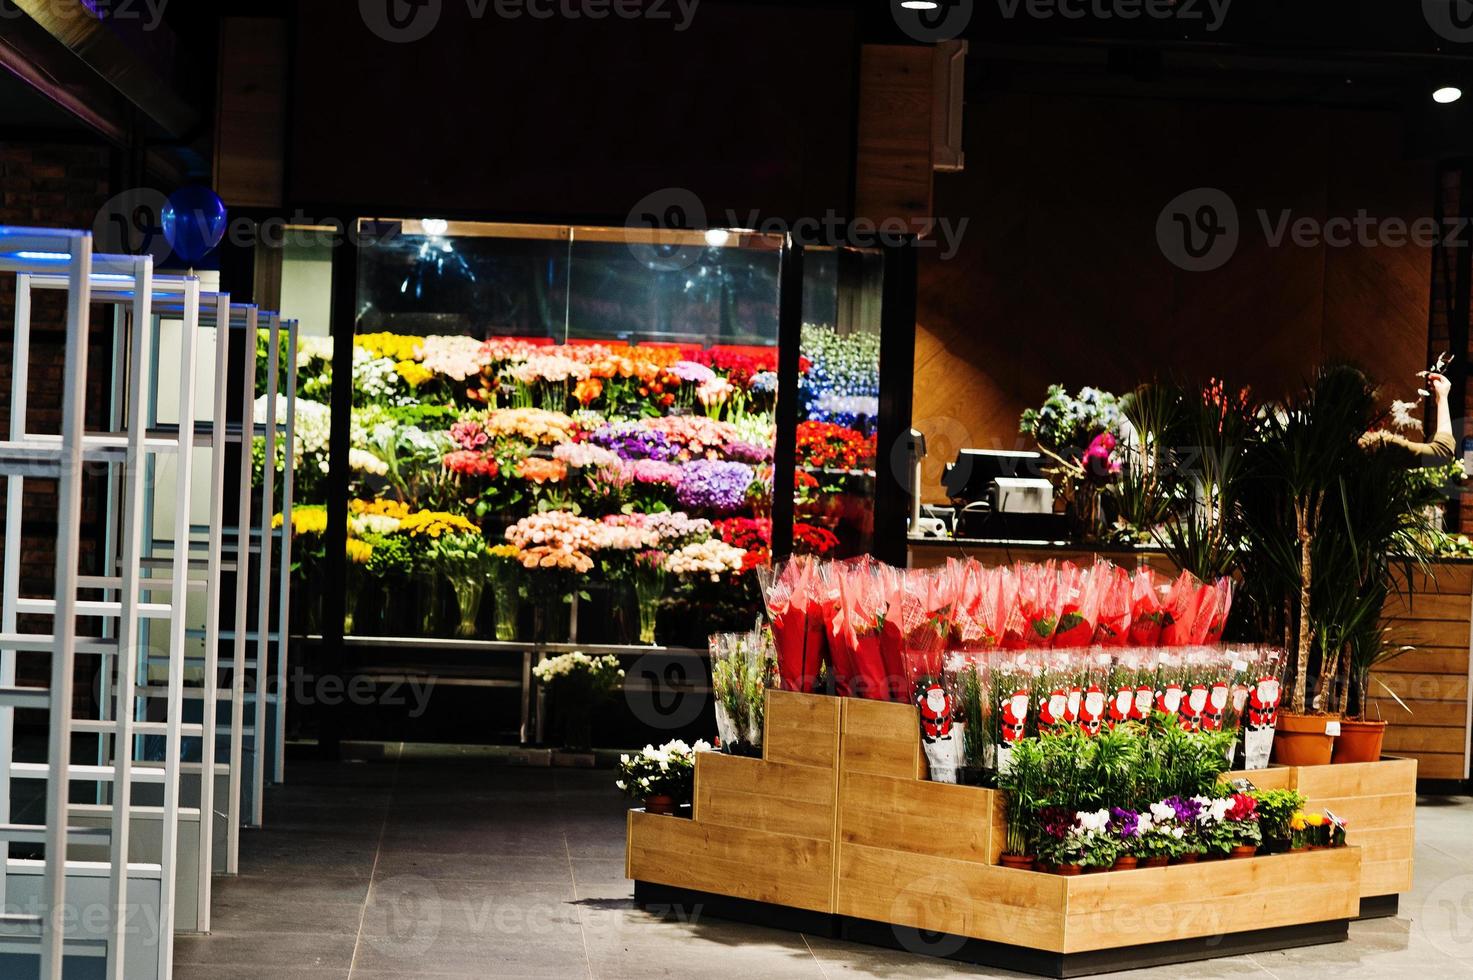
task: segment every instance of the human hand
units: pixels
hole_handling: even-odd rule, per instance
[[[1431,386],[1434,396],[1440,399],[1444,399],[1448,397],[1451,389],[1451,382],[1446,376],[1440,373],[1433,372],[1429,372],[1426,377],[1427,381]]]

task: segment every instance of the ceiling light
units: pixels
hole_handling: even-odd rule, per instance
[[[706,230],[705,235],[706,244],[714,248],[724,247],[729,239],[729,232],[724,229],[713,229]]]
[[[902,0],[900,6],[905,9],[914,10],[933,10],[939,8],[939,3],[934,0]]]
[[[1460,99],[1462,95],[1462,90],[1454,86],[1445,86],[1437,89],[1432,93],[1432,97],[1435,102],[1442,104],[1446,104],[1454,102]]]
[[[438,237],[444,235],[448,229],[448,222],[444,219],[427,219],[421,221],[422,228],[425,234],[434,237]]]

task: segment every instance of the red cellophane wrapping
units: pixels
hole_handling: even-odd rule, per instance
[[[1163,604],[1162,627],[1160,641],[1165,646],[1177,647],[1189,644],[1195,629],[1198,612],[1204,595],[1202,583],[1189,572],[1183,571],[1173,583]],[[1205,592],[1210,595],[1210,589]]]
[[[853,696],[855,671],[852,645],[840,641],[838,626],[841,613],[841,599],[840,582],[848,573],[848,562],[829,563],[819,563],[812,581],[811,590],[825,636],[825,645],[832,668],[835,694],[841,697]]]
[[[881,566],[880,575],[885,601],[885,618],[881,629],[879,649],[886,675],[887,699],[893,701],[908,701],[906,670],[904,655],[904,631],[902,625],[905,617],[904,608],[906,600],[905,581],[907,577],[903,571],[887,566]],[[923,603],[917,598],[915,616]]]
[[[1128,632],[1129,644],[1137,646],[1153,646],[1159,644],[1162,624],[1162,615],[1160,599],[1157,589],[1155,573],[1149,566],[1141,566],[1132,577],[1132,599],[1130,623]]]
[[[1205,626],[1202,637],[1193,641],[1197,644],[1216,644],[1220,642],[1232,606],[1233,586],[1231,579],[1225,577],[1220,579],[1211,587],[1214,594],[1212,605],[1212,614],[1208,617],[1199,617],[1199,626],[1204,624],[1200,621],[1205,619]]]
[[[1049,646],[1057,627],[1060,610],[1059,582],[1057,565],[1051,560],[1044,563],[1020,563],[1015,567],[1019,582],[1018,604],[1024,623],[1024,641],[1026,646],[1039,647]]]
[[[1095,574],[1095,569],[1085,570],[1065,561],[1060,567],[1058,581],[1059,620],[1051,644],[1057,648],[1090,646],[1093,641],[1100,610],[1100,589],[1105,584],[1104,576]]]
[[[1092,571],[1093,577],[1100,580],[1099,612],[1095,631],[1094,642],[1099,645],[1120,646],[1128,643],[1132,601],[1132,583],[1129,572],[1102,559],[1097,561]]]
[[[1038,644],[1030,644],[1027,634],[1027,626],[1020,603],[1020,580],[1016,571],[1009,566],[998,570],[995,619],[1001,646],[1006,649],[1024,649]]]
[[[826,654],[822,614],[811,596],[815,564],[810,558],[800,556],[778,564],[770,575],[763,578],[764,597],[773,631],[778,663],[779,682],[782,690],[812,692],[816,687],[820,667]]]
[[[841,601],[835,640],[848,646],[854,670],[853,689],[856,697],[889,701],[892,687],[881,651],[881,637],[885,620],[886,600],[880,568],[876,562],[867,559],[851,565],[840,580]]]

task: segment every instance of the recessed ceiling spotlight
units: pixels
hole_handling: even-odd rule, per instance
[[[900,6],[905,9],[914,10],[933,10],[939,8],[939,3],[934,0],[902,0]]]
[[[709,229],[705,232],[705,239],[708,245],[712,247],[721,247],[725,245],[729,239],[729,232],[724,229],[715,228]]]
[[[1459,100],[1462,96],[1462,92],[1460,88],[1453,86],[1444,86],[1437,89],[1432,93],[1432,97],[1435,102],[1442,104],[1448,104]]]
[[[424,218],[421,223],[424,233],[432,237],[436,237],[443,236],[448,229],[448,222],[444,219],[438,219]]]

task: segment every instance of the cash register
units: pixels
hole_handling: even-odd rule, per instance
[[[1039,452],[1008,450],[961,449],[955,462],[945,465],[942,482],[947,494],[956,508],[955,536],[959,538],[1016,541],[1053,541],[1067,539],[1068,529],[1065,515],[1053,513],[1053,484],[1043,473],[1044,460]]]

